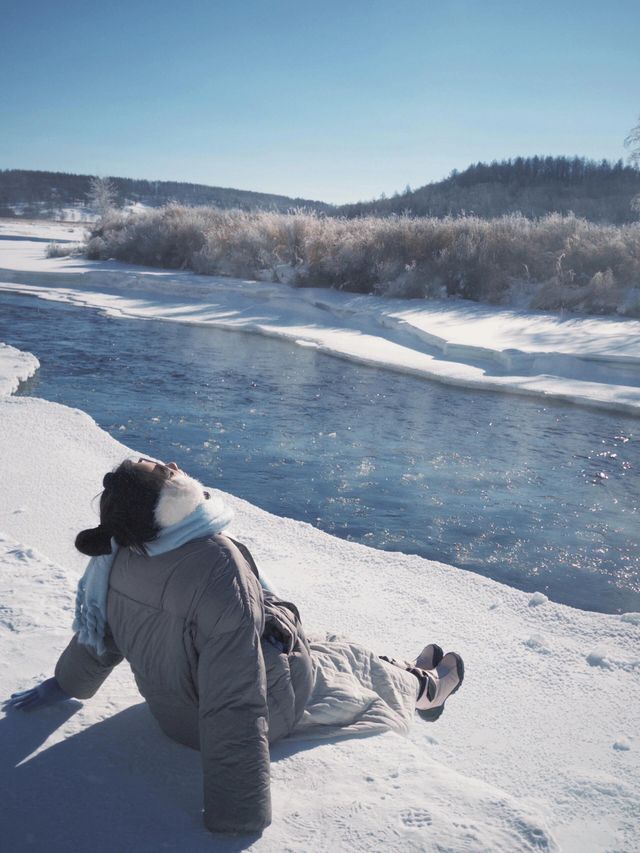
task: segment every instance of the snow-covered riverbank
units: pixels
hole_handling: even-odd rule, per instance
[[[339,743],[279,745],[273,749],[274,824],[251,849],[306,851],[516,850],[632,851],[638,838],[640,755],[638,744],[640,696],[640,615],[610,616],[578,611],[444,565],[401,554],[390,554],[333,538],[305,524],[273,516],[229,495],[237,514],[233,532],[246,541],[276,587],[299,604],[310,632],[344,634],[377,650],[409,657],[432,638],[463,653],[467,667],[466,682],[436,725],[417,720],[409,739],[391,735]],[[67,850],[91,834],[91,850],[209,850],[212,842],[200,824],[200,771],[198,755],[165,739],[146,712],[125,665],[120,667],[94,699],[25,716],[17,712],[3,717],[3,805],[0,828],[6,849]],[[3,690],[7,695],[49,675],[69,636],[75,585],[84,560],[73,548],[74,532],[94,522],[93,498],[99,490],[102,473],[132,451],[112,439],[82,412],[37,399],[0,397],[0,640]],[[6,361],[1,368],[7,389],[21,376]],[[243,842],[224,842],[217,849],[242,850]]]
[[[22,225],[19,236],[11,222],[0,225],[0,290],[19,291],[43,298],[100,308],[109,314],[222,327],[283,337],[330,354],[383,368],[411,373],[453,385],[489,389],[590,405],[635,414],[640,413],[640,321],[589,317],[573,317],[500,309],[468,302],[400,300],[342,293],[327,289],[299,289],[280,284],[195,275],[189,272],[148,269],[115,262],[91,262],[81,258],[45,258],[45,239],[79,239],[78,228],[65,231],[60,225]]]
[[[38,360],[33,354],[21,351],[12,346],[0,342],[0,395],[10,394],[16,391],[20,382],[24,381],[33,375],[39,366]]]

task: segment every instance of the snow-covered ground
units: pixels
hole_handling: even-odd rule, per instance
[[[437,725],[417,722],[409,740],[394,735],[337,744],[282,744],[273,751],[274,824],[254,846],[256,850],[522,850],[561,847],[568,850],[632,850],[639,806],[638,711],[640,704],[640,615],[621,617],[584,613],[545,601],[462,571],[417,558],[379,552],[330,537],[306,525],[272,516],[228,495],[238,514],[234,532],[249,544],[277,588],[300,604],[308,627],[319,634],[330,629],[384,651],[409,655],[430,638],[463,652],[467,666],[467,681]],[[91,849],[200,850],[210,843],[199,822],[199,757],[165,739],[144,710],[125,666],[114,674],[94,700],[25,717],[16,712],[5,717],[2,836],[9,849],[41,849],[46,837],[49,850],[69,849],[74,838],[101,827]],[[4,485],[0,499],[0,657],[6,694],[48,675],[69,636],[75,584],[84,560],[72,547],[75,531],[94,522],[91,504],[104,471],[129,453],[79,411],[27,397],[0,400],[0,462]]]
[[[0,240],[13,239],[26,240],[32,243],[50,242],[64,242],[68,241],[79,242],[83,240],[87,232],[88,222],[79,222],[44,220],[15,219],[0,219]],[[35,254],[39,257],[45,258],[43,247],[37,245]]]
[[[38,359],[33,354],[20,351],[16,348],[0,342],[0,395],[10,394],[17,390],[19,383],[31,377],[39,367]]]
[[[232,496],[226,496],[237,512],[232,532],[248,544],[275,587],[299,605],[309,632],[341,634],[381,652],[410,658],[431,639],[464,655],[466,681],[435,725],[417,721],[408,739],[390,733],[362,741],[283,743],[273,748],[272,783],[275,821],[259,840],[217,840],[215,849],[270,851],[519,851],[524,850],[635,851],[640,833],[640,614],[611,615],[582,612],[421,557],[383,552],[331,537],[303,523],[276,517]],[[0,837],[6,850],[210,851],[212,840],[202,827],[199,755],[163,737],[141,702],[125,664],[111,676],[95,699],[32,713],[0,715],[1,786]],[[38,399],[0,397],[0,665],[5,696],[48,676],[70,635],[75,587],[85,559],[72,548],[76,531],[94,523],[102,473],[127,455],[142,455],[148,448],[126,449],[82,412]],[[13,251],[14,273],[42,297],[99,305],[115,313],[256,328],[339,349],[357,338],[376,337],[369,354],[411,349],[407,342],[436,332],[455,345],[458,306],[441,305],[438,324],[421,326],[427,314],[414,318],[408,331],[377,313],[348,312],[368,298],[161,272],[69,259],[43,259],[43,243],[0,241],[2,268]],[[572,357],[595,337],[600,341],[593,353],[638,358],[637,323],[587,320],[572,322],[575,334],[558,340],[555,351]],[[533,319],[518,331],[482,309],[470,312],[467,345],[516,343],[521,351],[539,346]],[[6,395],[38,366],[36,360],[9,347],[0,349],[0,387]],[[416,311],[416,303],[385,302],[390,312]],[[542,337],[561,319],[535,319]],[[55,284],[55,272],[65,274],[65,285]]]
[[[274,824],[250,849],[269,851],[518,851],[522,850],[631,851],[637,848],[640,813],[640,614],[613,616],[579,611],[520,592],[474,574],[412,556],[381,552],[331,537],[302,523],[276,517],[229,495],[237,514],[233,532],[247,542],[276,588],[300,605],[309,632],[342,634],[384,653],[412,656],[430,639],[463,653],[467,671],[465,683],[436,725],[417,720],[409,739],[391,733],[374,738],[333,743],[283,743],[273,749]],[[26,715],[16,711],[0,718],[2,751],[0,833],[6,850],[66,850],[205,851],[212,845],[200,822],[200,768],[198,755],[167,740],[154,725],[124,664],[112,675],[96,698]],[[75,584],[85,561],[72,547],[76,531],[95,522],[95,498],[104,471],[132,452],[106,434],[85,413],[38,399],[5,397],[0,399],[0,661],[5,696],[49,676],[70,635]],[[16,359],[1,362],[4,388],[13,387],[23,367]],[[251,841],[223,841],[216,849],[243,850]]]
[[[0,222],[0,290],[19,291],[43,298],[96,307],[114,315],[208,325],[280,336],[331,354],[384,368],[416,374],[450,384],[510,392],[581,403],[636,414],[640,412],[640,320],[552,315],[495,308],[463,301],[417,301],[354,295],[326,289],[299,289],[283,284],[194,275],[190,272],[149,269],[116,262],[91,262],[79,257],[46,259],[44,244],[60,229],[58,240],[79,240],[81,229],[53,224],[22,224],[19,236],[13,221]]]
[[[99,214],[95,207],[79,204],[62,207],[56,207],[53,211],[44,203],[26,204],[16,203],[7,205],[16,215],[20,219],[37,225],[41,223],[46,225],[55,222],[67,223],[71,222],[89,225],[99,219]],[[149,205],[139,202],[129,202],[124,205],[123,210],[128,213],[140,212],[151,209]],[[37,219],[31,218],[35,207]],[[51,219],[43,219],[43,218],[50,215]]]

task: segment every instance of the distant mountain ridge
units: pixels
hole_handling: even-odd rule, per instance
[[[327,203],[312,200],[234,189],[171,181],[153,181],[138,179],[110,177],[120,205],[126,204],[159,207],[170,202],[198,206],[208,205],[225,209],[236,208],[247,210],[275,210],[283,212],[296,208],[322,212],[333,208]],[[8,169],[0,171],[0,216],[13,216],[18,207],[22,216],[40,216],[75,207],[87,207],[91,176],[67,173],[30,170]]]
[[[612,163],[606,160],[596,161],[578,157],[532,156],[472,165],[460,173],[455,169],[448,178],[388,198],[384,197],[371,201],[342,205],[334,212],[349,218],[368,215],[381,216],[406,213],[415,216],[430,216],[439,217],[472,214],[485,219],[512,213],[520,213],[531,220],[550,213],[573,214],[595,222],[621,224],[638,220],[638,212],[632,208],[632,200],[640,194],[640,169],[622,164],[622,160]]]

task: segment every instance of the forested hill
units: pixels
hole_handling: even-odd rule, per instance
[[[407,213],[416,216],[436,216],[471,214],[487,218],[518,212],[529,218],[537,218],[552,212],[569,213],[597,222],[621,224],[637,220],[640,213],[631,203],[640,194],[640,170],[623,164],[577,158],[535,156],[485,164],[478,163],[441,181],[386,198],[335,207],[324,202],[242,190],[168,181],[153,181],[114,177],[109,179],[116,193],[118,206],[138,203],[150,207],[160,207],[169,202],[226,209],[289,211],[296,208],[352,218],[367,215],[382,216]],[[87,208],[91,176],[54,172],[22,170],[0,170],[0,216],[45,216],[64,219],[72,208]]]
[[[284,211],[302,207],[311,210],[326,211],[331,206],[321,202],[242,190],[168,181],[153,181],[114,177],[109,179],[115,190],[118,204],[139,203],[153,207],[159,207],[169,202],[198,206],[207,205],[222,208],[237,208],[247,210],[273,210]],[[16,208],[24,216],[55,215],[61,210],[88,205],[91,176],[57,172],[22,170],[0,170],[0,216],[10,216],[15,214]]]
[[[447,215],[474,214],[485,219],[519,211],[527,218],[536,218],[552,212],[569,213],[597,222],[626,223],[638,218],[638,212],[632,209],[632,199],[640,193],[640,170],[623,164],[621,160],[615,163],[577,158],[535,156],[485,164],[478,163],[461,172],[454,171],[447,179],[386,198],[338,207],[337,212],[347,217],[409,213],[413,215],[442,217]]]

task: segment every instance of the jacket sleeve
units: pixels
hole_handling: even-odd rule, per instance
[[[70,696],[80,699],[87,699],[92,697],[98,690],[113,668],[123,660],[123,656],[118,651],[112,638],[109,633],[105,639],[107,652],[100,656],[91,648],[78,642],[77,634],[75,634],[66,648],[62,653],[56,665],[54,674],[61,688]]]
[[[271,824],[270,769],[266,675],[261,645],[256,626],[248,620],[231,631],[209,638],[201,650],[198,667],[200,744],[203,766],[204,804],[204,822],[209,831],[244,833],[259,832]]]

